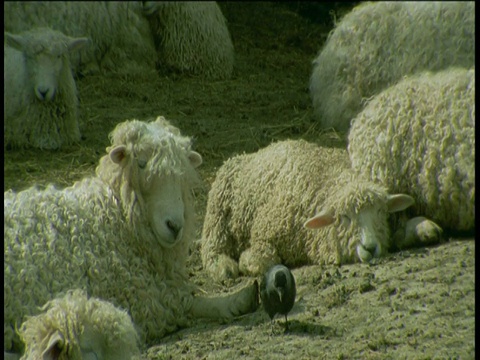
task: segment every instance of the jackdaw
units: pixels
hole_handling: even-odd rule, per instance
[[[265,274],[260,285],[260,296],[262,301],[263,307],[271,319],[272,325],[274,317],[277,313],[285,315],[286,330],[288,330],[288,324],[287,315],[294,305],[296,294],[296,288],[294,276],[286,266],[280,264],[272,266]]]

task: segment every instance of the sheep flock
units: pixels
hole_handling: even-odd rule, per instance
[[[216,2],[145,2],[99,1],[91,2],[83,1],[35,2],[13,1],[4,3],[5,22],[4,26],[5,30],[14,33],[28,30],[34,27],[51,27],[73,37],[89,37],[93,44],[72,57],[73,70],[86,74],[101,71],[111,71],[131,76],[145,73],[150,76],[157,63],[161,66],[171,66],[182,72],[189,72],[209,78],[229,77],[233,66],[233,48],[225,20]]]
[[[109,73],[126,77],[154,78],[160,69],[202,77],[208,80],[228,79],[232,75],[234,60],[234,50],[225,19],[216,2],[124,2],[118,1],[72,2],[68,1],[52,2],[9,1],[4,3],[4,28],[7,40],[4,46],[4,108],[6,144],[12,147],[31,147],[43,149],[55,149],[80,141],[78,100],[72,72],[78,77]],[[50,90],[45,97],[37,90],[48,86]],[[64,38],[54,37],[52,33],[65,35]],[[57,96],[55,101],[51,101],[55,92]],[[62,56],[62,66],[57,56]],[[19,42],[21,35],[25,41]]]
[[[33,2],[13,1],[4,3],[4,151],[15,159],[22,152],[34,162],[48,155],[53,162],[66,157],[73,169],[78,151],[89,151],[90,163],[78,164],[91,169],[63,187],[47,169],[47,185],[40,184],[27,164],[22,172],[27,188],[4,187],[4,358],[11,359],[137,359],[161,355],[159,348],[190,355],[188,346],[179,351],[181,340],[234,320],[245,334],[263,324],[254,313],[262,303],[258,283],[268,269],[284,265],[296,275],[297,300],[288,313],[292,332],[281,339],[295,338],[297,331],[330,334],[325,313],[317,319],[322,325],[303,322],[302,311],[309,320],[321,311],[307,307],[310,297],[343,296],[339,280],[327,278],[326,269],[335,269],[356,285],[337,307],[349,309],[349,295],[367,298],[372,287],[363,287],[357,273],[369,272],[379,277],[369,282],[379,288],[370,314],[380,302],[401,313],[397,300],[415,293],[397,286],[385,290],[386,274],[410,256],[427,256],[430,250],[410,248],[442,244],[450,238],[472,237],[475,231],[475,2],[362,2],[337,20],[323,44],[306,37],[312,50],[305,64],[302,92],[306,104],[292,104],[296,118],[287,128],[267,125],[250,129],[254,149],[238,138],[236,150],[229,152],[223,133],[237,134],[238,119],[249,119],[248,97],[228,106],[234,116],[214,104],[237,85],[236,79],[251,84],[258,74],[239,71],[257,50],[248,42],[237,58],[233,45],[245,41],[239,19],[226,3],[156,1],[134,2]],[[230,343],[235,326],[225,325],[221,343],[210,342],[201,348],[225,358],[232,352],[216,353],[217,347],[237,351],[237,343]],[[291,98],[276,98],[286,90],[267,89],[253,106],[268,102],[281,105],[277,114],[289,106]],[[370,353],[387,353],[392,329],[377,343],[368,342]],[[454,258],[459,267],[445,290],[452,299],[455,280],[464,274],[465,260]],[[202,123],[203,105],[220,114],[211,127]],[[253,344],[242,344],[239,355],[259,357]],[[89,137],[99,128],[106,144],[98,146]],[[435,307],[426,305],[414,310],[419,319]],[[317,269],[321,275],[304,278],[306,266]],[[253,68],[276,76],[267,62]],[[143,82],[150,88],[142,94],[136,92],[135,82]],[[212,87],[218,90],[218,98],[203,100]],[[109,82],[116,80],[124,93],[118,95]],[[236,21],[233,38],[222,8],[230,21]],[[275,55],[288,48],[274,44]],[[294,357],[310,354],[308,347]],[[252,98],[261,93],[252,86]],[[119,117],[112,109],[129,114]],[[130,100],[116,103],[116,96]],[[291,36],[284,44],[299,40]],[[103,91],[112,93],[93,99]]]

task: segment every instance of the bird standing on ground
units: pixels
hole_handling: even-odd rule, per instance
[[[295,280],[290,270],[286,266],[278,264],[272,267],[265,273],[260,286],[260,294],[263,307],[271,319],[272,325],[274,317],[277,313],[285,315],[286,330],[288,330],[288,324],[287,315],[294,305],[296,294],[296,289]]]

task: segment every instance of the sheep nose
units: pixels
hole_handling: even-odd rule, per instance
[[[171,232],[176,240],[179,234],[182,229],[182,225],[181,225],[176,222],[172,220],[167,220],[166,223],[167,227]]]
[[[49,88],[39,86],[37,89],[36,93],[39,100],[43,101],[47,100],[51,100],[53,98],[53,94],[51,97],[49,94]]]

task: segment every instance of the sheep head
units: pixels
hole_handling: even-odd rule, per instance
[[[305,222],[304,227],[312,229],[319,229],[328,226],[335,226],[338,238],[344,241],[337,244],[340,262],[350,261],[354,260],[355,252],[361,262],[369,262],[374,258],[379,257],[385,253],[390,244],[390,237],[388,225],[388,214],[406,209],[415,202],[411,196],[403,194],[389,194],[383,188],[368,182],[357,182],[345,186],[335,193],[325,202],[324,207],[319,213]]]
[[[30,31],[15,35],[16,34],[5,33],[5,43],[15,49],[23,53],[26,61],[28,72],[28,77],[32,80],[33,90],[38,101],[52,101],[55,97],[59,84],[59,79],[63,70],[70,71],[70,64],[67,57],[69,51],[81,49],[90,41],[86,38],[72,38],[65,35],[60,32],[47,28],[38,28]]]
[[[127,313],[108,302],[97,298],[88,298],[86,292],[79,289],[70,290],[62,297],[56,298],[48,302],[41,308],[42,313],[30,317],[20,326],[19,333],[26,346],[22,360],[33,359],[55,360],[72,359],[117,359],[126,360],[139,353],[138,344],[138,335],[131,319]]]
[[[187,207],[192,205],[190,200],[192,187],[200,182],[195,169],[202,161],[201,155],[191,149],[191,142],[189,138],[181,136],[177,128],[170,125],[163,117],[159,117],[156,121],[148,123],[137,120],[127,121],[118,125],[111,135],[112,146],[107,149],[108,154],[97,169],[97,174],[108,183],[121,202],[127,219],[134,226],[147,226],[152,232],[157,240],[163,247],[171,248],[183,238],[183,232],[187,219]]]

